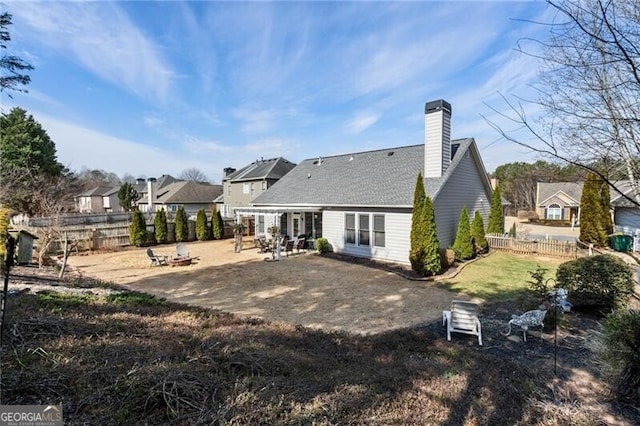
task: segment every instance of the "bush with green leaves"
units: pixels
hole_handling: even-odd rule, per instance
[[[198,209],[196,217],[196,224],[195,228],[197,241],[204,241],[208,239],[209,235],[208,222],[205,210],[203,209]]]
[[[412,268],[415,272],[423,276],[438,274],[442,268],[440,253],[440,245],[437,235],[435,220],[435,214],[431,198],[426,195],[424,187],[424,180],[420,172],[417,177],[414,193],[414,201],[412,213],[412,221],[410,235],[410,251],[409,256]]]
[[[547,297],[549,291],[554,290],[555,283],[551,280],[545,277],[548,271],[549,270],[538,265],[534,271],[527,271],[531,278],[527,282],[527,286],[529,290],[537,297],[542,300]]]
[[[501,190],[499,186],[494,189],[490,205],[490,213],[488,221],[487,229],[487,233],[491,233],[504,234],[504,217],[503,212]]]
[[[329,252],[331,248],[330,244],[326,238],[322,237],[315,240],[315,246],[319,253],[322,254]]]
[[[163,244],[167,242],[168,231],[167,218],[165,210],[163,208],[156,212],[154,221],[155,238],[158,244]]]
[[[513,222],[512,226],[511,226],[508,235],[509,233],[509,237],[514,238],[516,238],[517,234],[516,227],[516,222]]]
[[[471,225],[471,233],[473,241],[474,248],[477,253],[486,253],[488,250],[488,243],[485,237],[485,231],[483,219],[479,211],[475,211],[474,219]]]
[[[619,257],[608,254],[604,254],[580,258],[561,264],[556,271],[557,286],[566,289],[569,294],[569,299],[574,306],[579,307],[599,308],[609,310],[625,307],[634,291],[634,285],[631,268]]]
[[[142,212],[136,209],[134,212],[131,225],[130,224],[129,235],[130,245],[140,247],[146,244],[147,238],[146,222],[144,216]]]
[[[608,315],[603,323],[602,332],[596,340],[596,349],[605,366],[605,371],[610,379],[612,386],[620,400],[640,406],[640,310],[618,310]]]
[[[216,211],[214,215],[212,215],[212,233],[214,239],[219,240],[223,238],[224,234],[224,223],[220,211]]]
[[[185,211],[183,207],[179,206],[176,212],[175,223],[175,236],[176,242],[182,242],[188,240],[188,219]]]
[[[456,254],[456,257],[461,260],[465,260],[472,259],[475,255],[472,241],[470,224],[468,211],[466,207],[463,207],[459,220],[458,227],[455,240],[452,247]]]

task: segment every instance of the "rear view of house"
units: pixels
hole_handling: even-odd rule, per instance
[[[414,190],[418,173],[423,173],[426,193],[433,199],[439,240],[443,248],[453,243],[461,210],[465,205],[471,214],[479,210],[486,222],[490,208],[492,189],[476,144],[472,138],[450,140],[452,106],[441,99],[425,104],[425,142],[421,144],[333,156],[311,158],[303,161],[265,192],[254,200],[251,208],[237,209],[237,215],[256,215],[256,226],[262,224],[263,230],[276,223],[283,235],[297,236],[303,234],[308,238],[326,237],[335,251],[345,254],[409,264],[410,234]]]

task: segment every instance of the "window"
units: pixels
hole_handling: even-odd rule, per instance
[[[262,181],[262,191],[265,191],[267,188],[267,183],[266,181]]]
[[[258,215],[258,231],[256,231],[260,234],[264,234],[265,232],[265,219],[264,215]]]
[[[178,205],[169,205],[168,207],[168,211],[175,212],[177,211],[178,207]]]
[[[562,208],[557,204],[551,204],[551,205],[547,207],[547,217],[545,218],[552,220],[561,220],[562,218]]]
[[[253,181],[250,185],[250,192],[253,197],[255,194],[255,184]]]
[[[348,244],[355,244],[356,240],[355,229],[355,214],[345,214],[345,242]]]
[[[243,194],[249,194],[250,192],[250,187],[249,183],[244,183],[243,186]]]
[[[381,247],[385,247],[385,215],[373,215],[373,226],[374,242],[374,246]]]
[[[369,220],[369,214],[364,215],[360,214],[362,215],[358,215],[359,221],[358,244],[364,246],[370,246]]]

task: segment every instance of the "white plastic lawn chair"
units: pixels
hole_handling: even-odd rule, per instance
[[[478,304],[472,302],[457,300],[453,300],[451,303],[451,311],[443,311],[442,318],[447,331],[447,340],[451,341],[451,332],[464,333],[478,336],[479,345],[482,345],[482,341],[481,324],[478,318]]]

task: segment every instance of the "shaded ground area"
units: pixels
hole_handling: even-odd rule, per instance
[[[247,317],[258,317],[271,321],[279,321],[327,330],[340,330],[364,334],[420,325],[439,320],[443,309],[447,309],[455,295],[426,281],[410,281],[387,271],[321,257],[314,252],[285,257],[276,262],[263,260],[271,258],[270,254],[260,254],[256,248],[249,248],[234,254],[232,241],[225,240],[186,244],[191,256],[198,257],[192,265],[183,267],[150,267],[143,249],[70,257],[70,264],[77,273],[104,281],[117,283],[132,289],[147,292],[177,302],[215,309]],[[153,248],[156,254],[171,254],[172,246]]]

